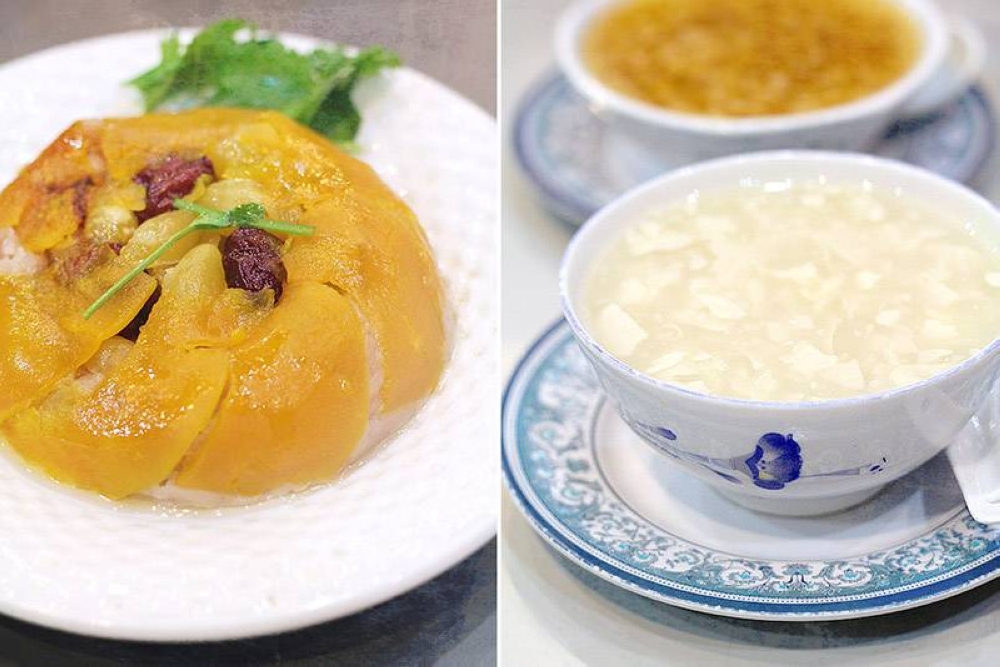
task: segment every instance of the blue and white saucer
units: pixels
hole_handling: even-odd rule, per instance
[[[535,186],[545,206],[556,216],[574,225],[579,225],[604,205],[631,188],[678,165],[666,164],[626,138],[609,131],[604,123],[560,74],[545,80],[526,96],[517,116],[514,137],[517,156],[524,171]],[[950,108],[929,118],[898,122],[872,150],[874,154],[906,161],[960,182],[969,182],[985,163],[993,149],[996,130],[996,118],[988,99],[980,88],[974,87]]]
[[[963,592],[1000,576],[1000,528],[979,524],[969,515],[945,457],[940,456],[858,507],[824,517],[790,518],[758,514],[733,504],[680,470],[631,432],[606,400],[597,379],[573,339],[569,327],[560,320],[531,348],[513,375],[503,401],[503,463],[506,483],[520,508],[540,535],[575,564],[632,592],[678,606],[719,615],[770,620],[827,620],[882,614],[926,604]]]

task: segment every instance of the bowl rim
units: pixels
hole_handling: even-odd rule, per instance
[[[922,33],[923,42],[920,54],[905,73],[889,84],[867,95],[836,105],[803,112],[732,118],[674,111],[618,92],[599,80],[583,62],[580,46],[582,35],[594,18],[622,0],[577,0],[558,17],[555,33],[555,52],[559,66],[573,86],[593,104],[634,120],[663,129],[725,137],[779,134],[866,119],[889,113],[903,105],[939,70],[947,54],[948,42],[947,22],[940,10],[929,0],[888,0],[908,16]]]
[[[933,182],[978,208],[1000,229],[1000,211],[989,201],[968,187],[924,169],[895,160],[859,153],[811,150],[775,150],[754,152],[708,160],[667,173],[628,191],[605,206],[587,220],[574,235],[567,246],[560,263],[558,285],[560,304],[564,317],[581,346],[618,374],[637,381],[651,389],[706,404],[735,408],[795,412],[855,408],[902,398],[965,373],[993,357],[1000,355],[1000,333],[975,354],[952,366],[921,380],[881,391],[841,397],[794,401],[777,401],[724,396],[696,390],[655,378],[631,366],[607,350],[590,334],[579,316],[570,296],[570,275],[585,239],[599,228],[615,220],[619,209],[669,184],[706,175],[722,168],[742,165],[750,167],[763,163],[786,162],[804,162],[816,165],[839,163],[856,166],[866,171],[901,174],[915,183],[921,180]]]

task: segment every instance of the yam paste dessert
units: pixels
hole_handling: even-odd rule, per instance
[[[764,182],[737,188],[698,192],[634,221],[604,252],[584,286],[583,318],[597,341],[612,354],[650,376],[694,390],[730,397],[776,401],[818,400],[878,392],[920,381],[959,363],[987,346],[1000,332],[1000,251],[996,236],[907,193],[870,184],[835,184],[822,180]]]
[[[169,115],[77,122],[62,134],[0,194],[0,435],[26,462],[62,482],[114,498],[169,488],[251,496],[329,480],[360,447],[409,415],[436,386],[447,353],[441,283],[425,235],[412,212],[366,165],[342,152],[323,137],[274,111],[206,109]]]
[[[901,77],[914,63],[922,45],[919,29],[891,0],[629,0],[615,5],[595,18],[582,39],[582,56],[593,74],[611,88],[642,101],[679,112],[728,117],[764,116],[804,112],[843,104],[879,91]]]

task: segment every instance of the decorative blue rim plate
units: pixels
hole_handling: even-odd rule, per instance
[[[677,606],[718,615],[768,620],[799,621],[831,620],[883,614],[927,604],[968,590],[1000,576],[1000,528],[979,524],[969,515],[953,482],[941,485],[941,474],[950,475],[942,456],[938,471],[911,473],[868,504],[825,519],[830,526],[816,528],[821,518],[791,520],[755,514],[726,502],[696,481],[651,476],[635,484],[646,487],[622,492],[649,464],[663,459],[637,439],[631,446],[623,435],[610,446],[600,442],[615,433],[600,423],[622,422],[606,400],[596,377],[577,346],[566,323],[560,320],[532,346],[513,374],[504,396],[502,438],[504,479],[516,503],[539,534],[573,563],[629,591]],[[729,520],[742,539],[713,538],[709,533]],[[848,537],[854,520],[869,527],[867,538]],[[784,521],[789,522],[761,538],[745,525],[756,524],[767,529]],[[814,542],[806,557],[795,556],[795,539]],[[677,488],[675,507],[662,507],[666,487]],[[610,452],[628,451],[633,463],[616,465]],[[660,525],[683,513],[680,532]],[[913,522],[897,532],[891,524]],[[796,537],[811,528],[812,537]],[[912,516],[926,508],[919,521]],[[761,547],[772,555],[760,556]]]
[[[604,123],[561,74],[545,79],[525,97],[516,117],[514,143],[520,165],[534,185],[544,204],[554,215],[574,225],[581,224],[603,206],[631,188],[672,168],[649,155],[642,149],[609,132]],[[982,88],[973,87],[949,109],[926,118],[902,121],[893,125],[871,153],[908,162],[960,182],[970,182],[989,158],[995,144],[996,115]]]

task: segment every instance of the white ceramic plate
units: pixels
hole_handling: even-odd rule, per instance
[[[107,637],[150,640],[211,640],[278,632],[347,615],[393,597],[437,575],[476,550],[495,533],[498,404],[495,356],[497,329],[496,131],[494,121],[472,104],[420,73],[402,68],[358,92],[365,124],[359,137],[362,155],[415,210],[427,231],[448,286],[456,323],[456,350],[441,387],[401,435],[376,452],[337,484],[250,507],[197,512],[110,503],[54,484],[29,471],[10,455],[0,457],[0,613],[65,630]],[[158,62],[158,45],[164,31],[145,31],[88,40],[35,54],[0,67],[0,183],[5,184],[67,125],[78,118],[138,114],[138,97],[120,83]],[[319,43],[304,37],[282,36],[289,44],[306,47]]]

